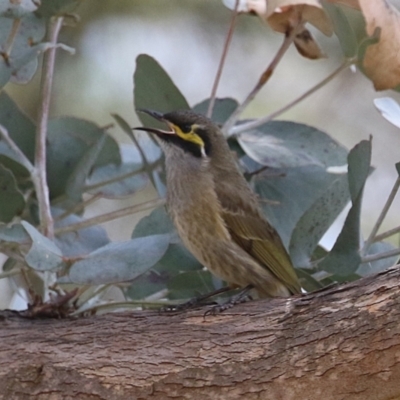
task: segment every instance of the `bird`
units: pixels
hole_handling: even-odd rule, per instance
[[[168,129],[145,127],[133,128],[151,133],[155,136],[165,155],[167,198],[167,208],[182,241],[191,253],[213,274],[226,282],[230,288],[253,288],[259,298],[287,297],[301,293],[301,287],[289,255],[278,233],[268,221],[259,204],[258,196],[254,193],[240,170],[225,138],[218,126],[205,116],[186,110],[180,110],[164,113],[143,108],[141,111],[164,123]]]

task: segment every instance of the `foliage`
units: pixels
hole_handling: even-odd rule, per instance
[[[79,312],[101,306],[101,294],[108,285],[118,285],[129,303],[146,307],[156,300],[180,300],[221,287],[222,283],[213,277],[182,245],[173,225],[160,201],[142,206],[155,209],[135,227],[130,240],[120,243],[110,243],[106,232],[98,223],[115,218],[113,212],[87,221],[82,216],[87,204],[101,198],[117,198],[132,196],[149,184],[154,186],[162,198],[165,194],[165,173],[161,152],[151,138],[140,143],[125,120],[120,115],[112,115],[120,128],[130,136],[138,150],[135,162],[123,162],[118,144],[107,132],[107,127],[100,127],[93,122],[71,117],[45,120],[47,180],[40,173],[40,163],[45,155],[39,155],[36,137],[41,135],[40,123],[27,118],[3,89],[0,96],[0,251],[8,256],[1,277],[23,274],[29,284],[29,290],[48,301],[50,290],[59,293],[78,287],[75,303]],[[334,140],[327,133],[306,125],[264,117],[258,120],[238,121],[241,106],[235,99],[206,99],[192,108],[172,80],[156,61],[146,54],[138,57],[134,80],[134,109],[151,108],[161,111],[189,109],[206,114],[210,108],[212,121],[222,126],[248,180],[261,199],[266,216],[279,232],[289,251],[303,286],[310,291],[330,283],[350,280],[390,267],[397,260],[399,252],[387,243],[376,240],[376,232],[365,242],[361,239],[360,226],[362,198],[365,181],[372,170],[370,165],[372,140],[364,140],[349,151]],[[30,80],[36,71],[39,56],[45,52],[54,52],[60,45],[47,36],[56,22],[66,18],[79,2],[70,1],[42,1],[38,8],[29,2],[18,4],[9,3],[0,9],[0,89],[9,82],[24,83]],[[332,21],[346,60],[339,71],[353,63],[364,69],[363,64],[369,47],[379,41],[379,35],[357,37],[343,7],[330,3],[325,5],[327,22]],[[319,247],[320,240],[348,203],[352,204],[344,225],[331,251]],[[50,206],[38,195],[42,187],[48,188]],[[147,126],[156,123],[143,113],[137,113],[141,122]],[[302,54],[309,52],[294,36],[288,35]],[[46,209],[52,217],[46,223],[41,216]],[[266,81],[261,79],[256,91],[248,97],[249,101]],[[117,216],[134,212],[138,208],[128,208]],[[384,110],[395,120],[394,112]]]

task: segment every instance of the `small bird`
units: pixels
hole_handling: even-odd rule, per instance
[[[133,128],[154,133],[165,155],[167,190],[167,207],[183,243],[202,264],[208,268],[210,272],[225,281],[233,288],[253,287],[260,297],[285,297],[295,294],[301,293],[301,288],[289,256],[277,232],[268,222],[260,208],[257,197],[244,178],[237,165],[227,142],[219,128],[208,118],[190,111],[176,111],[163,114],[152,110],[139,110],[166,124],[169,128],[165,130],[147,127]]]

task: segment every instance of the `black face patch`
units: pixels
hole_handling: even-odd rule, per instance
[[[171,144],[181,148],[182,149],[186,152],[190,153],[194,156],[198,158],[202,158],[201,148],[196,144],[192,142],[183,139],[176,135],[159,135],[158,137],[164,141]]]

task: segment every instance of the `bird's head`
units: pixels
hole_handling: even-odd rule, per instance
[[[133,128],[136,130],[142,130],[156,134],[162,144],[176,146],[182,149],[186,152],[198,158],[210,158],[212,151],[212,136],[216,127],[208,118],[190,111],[176,111],[163,114],[155,111],[145,109],[137,110],[143,112],[166,124],[168,128],[166,130],[148,127]]]

